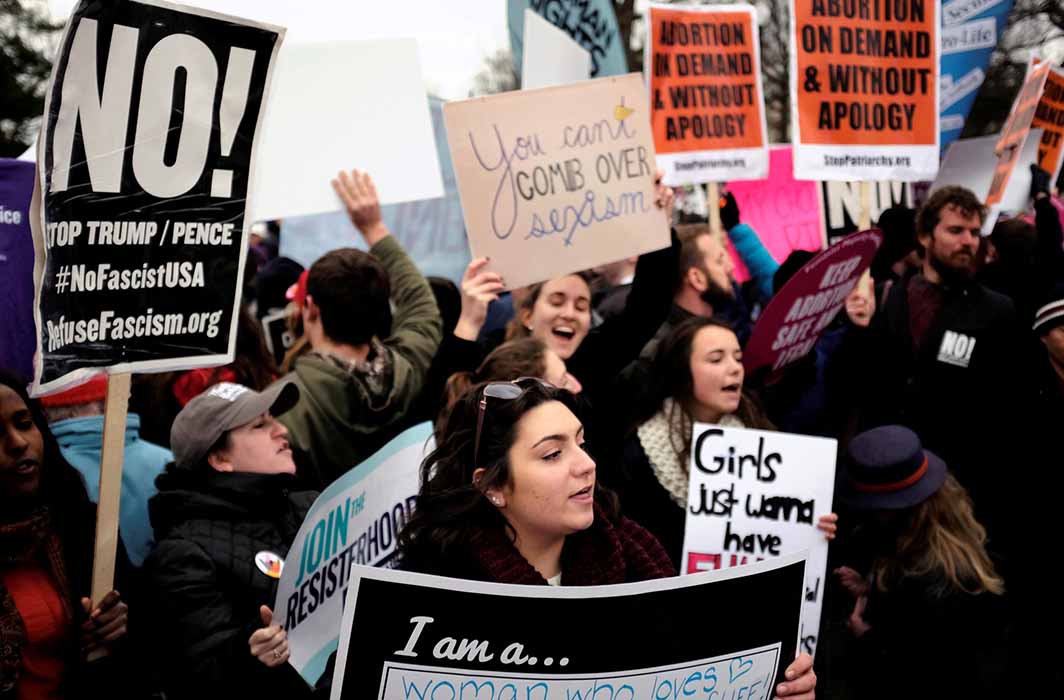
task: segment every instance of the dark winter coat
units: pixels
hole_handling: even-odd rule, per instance
[[[270,669],[250,654],[249,639],[254,631],[264,626],[260,614],[260,605],[274,606],[278,581],[256,566],[256,554],[265,551],[285,558],[316,492],[290,492],[293,476],[177,470],[171,467],[156,480],[160,492],[149,501],[149,512],[158,545],[144,565],[150,588],[156,647],[154,656],[167,698],[200,697],[308,697],[308,687],[289,664]]]
[[[897,423],[910,427],[920,436],[924,447],[939,455],[972,495],[978,509],[986,505],[1004,456],[994,448],[1005,443],[999,435],[1002,411],[1015,404],[1015,373],[1023,358],[1018,342],[1027,335],[1016,327],[1013,304],[1008,298],[973,282],[944,289],[944,302],[918,354],[914,351],[910,330],[908,290],[912,275],[892,287],[885,308],[877,315],[864,339],[866,349],[857,356],[863,359],[867,389],[864,393],[863,427]]]

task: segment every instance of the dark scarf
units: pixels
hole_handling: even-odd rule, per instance
[[[0,525],[0,570],[13,568],[33,561],[45,564],[57,587],[67,616],[72,617],[70,588],[60,540],[48,508],[40,507],[28,519],[15,523]],[[6,695],[14,689],[21,671],[21,651],[26,642],[26,630],[13,598],[0,581],[0,696]]]
[[[612,524],[597,507],[592,527],[568,536],[562,554],[562,583],[566,586],[590,586],[649,580],[674,576],[675,572],[661,545],[651,534],[635,523],[624,518]],[[499,529],[484,530],[474,539],[467,554],[480,579],[500,583],[535,585],[547,585],[546,580],[516,549],[506,531]]]

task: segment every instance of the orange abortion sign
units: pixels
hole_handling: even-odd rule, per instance
[[[934,0],[792,0],[791,65],[792,121],[796,177],[803,179],[844,180],[930,180],[937,173],[939,154],[939,58],[938,3]]]
[[[1026,78],[999,139],[995,147],[998,159],[986,201],[989,207],[1000,203],[1005,192],[1010,177],[1034,120],[1051,67],[1047,62],[1030,66]]]
[[[1046,79],[1043,92],[1031,124],[1032,128],[1042,128],[1043,132],[1038,151],[1039,166],[1051,174],[1052,180],[1056,180],[1060,172],[1064,156],[1064,72],[1057,69],[1050,69]]]
[[[684,7],[650,5],[647,16],[649,39],[645,45],[651,108],[651,121],[658,164],[665,172],[665,183],[675,185],[731,180],[762,179],[768,174],[767,132],[761,80],[758,27],[754,7],[747,5]]]

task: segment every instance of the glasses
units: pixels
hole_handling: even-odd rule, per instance
[[[534,382],[544,388],[552,390],[557,389],[553,385],[539,378],[525,376],[509,382],[493,382],[486,385],[482,392],[478,407],[478,414],[474,445],[474,468],[479,468],[479,446],[488,398],[492,398],[509,401],[520,397]]]

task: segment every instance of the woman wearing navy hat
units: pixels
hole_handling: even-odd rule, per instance
[[[994,660],[1000,657],[999,641],[1004,627],[1003,604],[1004,585],[985,549],[986,530],[975,518],[971,499],[938,456],[922,447],[919,437],[907,428],[895,425],[876,428],[857,435],[849,445],[848,472],[839,493],[844,501],[867,516],[854,537],[866,562],[861,573],[848,566],[834,571],[855,602],[848,624],[856,640],[855,680],[868,684],[855,697],[868,698],[928,697],[983,697],[993,684]]]

